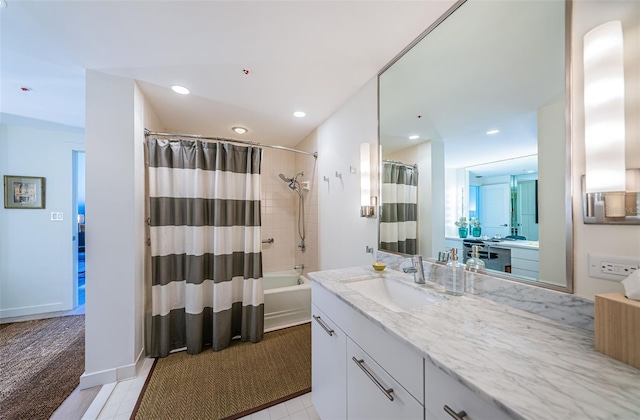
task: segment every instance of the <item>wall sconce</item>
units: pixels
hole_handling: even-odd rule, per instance
[[[635,170],[626,171],[625,162],[624,72],[624,58],[622,26],[620,21],[611,21],[594,28],[584,36],[584,86],[586,174],[583,182],[584,200],[584,223],[639,224],[637,194],[627,188],[627,171],[632,181],[635,177]]]
[[[360,149],[360,166],[361,182],[360,187],[361,195],[360,204],[361,202],[360,217],[375,217],[375,208],[377,200],[376,197],[371,195],[371,176],[370,153],[370,143],[362,143]]]

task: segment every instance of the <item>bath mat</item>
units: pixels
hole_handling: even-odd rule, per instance
[[[208,349],[196,355],[190,355],[185,352],[176,353],[156,360],[130,419],[142,420],[155,419],[236,419],[311,391],[311,324],[307,324],[266,333],[260,343],[234,341],[230,347],[218,352]]]
[[[0,325],[0,420],[17,419],[48,419],[78,385],[80,377],[84,371],[85,349],[85,320],[84,315],[69,316],[5,324]]]

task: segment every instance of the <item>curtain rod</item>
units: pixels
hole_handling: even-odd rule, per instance
[[[390,163],[402,165],[415,168],[415,169],[419,168],[417,164],[409,164],[399,161],[392,160],[388,159],[383,159],[383,163]]]
[[[317,152],[309,152],[291,148],[283,146],[262,144],[257,142],[240,140],[218,137],[210,137],[199,135],[190,134],[172,133],[153,132],[147,129],[144,130],[145,137],[150,136],[173,137],[185,138],[201,140],[207,140],[219,142],[228,142],[244,144],[261,147],[270,148],[298,153],[312,156],[315,158],[319,157]]]

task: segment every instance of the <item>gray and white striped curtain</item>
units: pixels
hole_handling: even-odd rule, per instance
[[[417,168],[383,161],[382,192],[382,209],[380,227],[380,249],[409,254],[417,254],[417,196],[418,174]]]
[[[148,138],[148,164],[151,255],[151,316],[148,341],[150,356],[155,357],[166,357],[171,350],[186,347],[188,354],[200,353],[206,345],[216,351],[227,347],[234,336],[240,336],[242,341],[258,342],[262,339],[264,328],[264,302],[261,249],[260,177],[262,150],[256,147],[245,147],[224,143],[207,143],[199,141],[173,141]]]

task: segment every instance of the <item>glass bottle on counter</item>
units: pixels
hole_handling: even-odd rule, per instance
[[[459,296],[463,294],[465,289],[464,278],[464,272],[465,266],[459,263],[458,258],[458,251],[455,247],[450,250],[450,257],[447,263],[448,271],[445,281],[445,289],[446,293]]]
[[[485,264],[479,257],[479,251],[481,246],[477,245],[472,245],[472,257],[467,260],[466,265],[466,270],[468,271],[477,272],[485,269]]]

